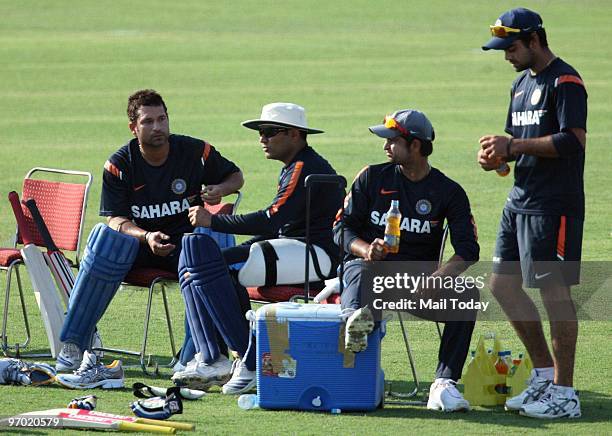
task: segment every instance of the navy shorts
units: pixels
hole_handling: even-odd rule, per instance
[[[567,286],[578,284],[580,280],[580,265],[582,246],[583,220],[575,217],[548,215],[531,215],[515,213],[505,208],[502,214],[493,260],[493,271],[498,274],[522,274],[524,286],[532,288],[541,288],[550,283],[561,284]]]

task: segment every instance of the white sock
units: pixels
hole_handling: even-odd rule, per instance
[[[541,377],[552,381],[554,378],[554,367],[545,367],[543,368],[534,368],[538,377]]]

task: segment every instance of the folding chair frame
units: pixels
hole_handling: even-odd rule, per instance
[[[7,275],[6,281],[4,306],[2,324],[2,330],[0,335],[2,351],[5,356],[12,356],[11,350],[15,350],[14,357],[49,357],[51,353],[43,353],[24,355],[21,354],[21,350],[27,347],[31,341],[31,332],[27,312],[21,279],[19,273],[19,266],[23,264],[23,259],[17,259],[9,264],[8,267],[0,267],[0,270],[5,270]],[[10,298],[10,290],[13,269],[15,273],[24,323],[26,338],[22,343],[17,342],[15,345],[8,345],[7,328]],[[88,180],[84,183],[85,188],[84,190],[75,256],[74,267],[78,269],[80,261],[81,244],[88,198],[90,188],[93,180],[93,176],[87,172],[41,167],[34,167],[25,175],[24,180],[31,179],[33,174],[37,173],[42,173],[59,174],[67,176],[73,176],[84,177]],[[17,248],[19,236],[17,226],[14,236],[13,247]]]

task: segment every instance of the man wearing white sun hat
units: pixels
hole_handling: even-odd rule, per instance
[[[337,174],[331,165],[307,143],[308,134],[318,134],[324,131],[308,127],[304,107],[290,103],[271,103],[263,107],[260,118],[242,122],[244,127],[258,131],[260,143],[266,158],[281,161],[284,165],[279,176],[277,192],[270,205],[257,211],[241,215],[212,215],[202,207],[191,207],[189,214],[192,225],[206,227],[219,232],[255,236],[241,245],[223,250],[222,257],[227,265],[246,261],[232,283],[227,268],[216,269],[220,255],[209,254],[214,248],[206,234],[186,236],[184,242],[193,256],[186,256],[182,266],[191,273],[181,286],[187,305],[187,315],[201,363],[173,376],[174,383],[202,389],[225,383],[222,390],[224,394],[239,394],[256,388],[255,365],[255,343],[250,337],[249,328],[232,285],[242,294],[247,293],[243,286],[255,286],[302,283],[304,279],[304,263],[305,246],[302,240],[305,235],[306,197],[305,178],[312,174]],[[322,280],[335,274],[339,254],[332,237],[332,224],[343,200],[343,190],[338,186],[325,184],[312,187],[311,198],[316,199],[317,206],[311,209],[310,236],[313,246],[310,259],[311,277],[315,275]],[[217,351],[216,335],[209,329],[216,328],[230,348],[240,356],[233,364]],[[202,269],[202,279],[198,278],[191,268]],[[211,270],[216,270],[214,277],[203,277]],[[205,253],[205,258],[198,259],[198,253]]]

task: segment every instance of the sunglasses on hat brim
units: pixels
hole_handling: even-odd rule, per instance
[[[535,28],[530,28],[524,29],[514,28],[506,26],[500,25],[490,25],[490,31],[492,36],[500,38],[506,38],[512,36],[517,36],[522,33],[523,34],[529,33],[535,31],[542,26],[538,26]]]
[[[383,121],[384,127],[391,129],[396,130],[400,132],[402,136],[407,137],[407,138],[411,136],[411,132],[406,129],[397,122],[391,115],[386,115]]]

